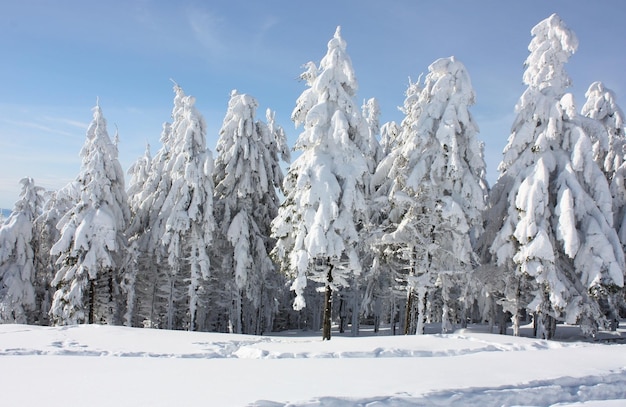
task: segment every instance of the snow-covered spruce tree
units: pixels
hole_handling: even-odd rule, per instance
[[[371,174],[373,174],[377,166],[384,157],[385,153],[378,139],[381,133],[380,118],[380,108],[378,102],[375,98],[371,98],[362,105],[362,113],[368,128],[368,137],[365,138],[362,144],[361,149],[368,163],[368,169]]]
[[[394,149],[398,139],[401,129],[395,121],[391,121],[386,123],[382,125],[380,131],[381,135],[381,139],[380,144],[383,151],[381,161]]]
[[[171,174],[164,169],[171,158],[173,140],[171,136],[171,123],[165,122],[160,139],[162,146],[150,163],[143,163],[148,158],[145,154],[133,164],[128,191],[132,220],[127,232],[129,240],[129,256],[124,264],[129,268],[122,286],[126,295],[127,301],[125,324],[129,326],[141,326],[155,328],[165,326],[164,318],[168,294],[163,292],[167,278],[167,267],[163,266],[164,255],[160,249],[160,243],[164,230],[167,214],[161,211],[172,184]],[[143,173],[147,169],[145,180]]]
[[[43,188],[36,186],[32,178],[23,178],[20,182],[22,186],[22,190],[10,216],[0,227],[0,323],[36,323],[41,315],[37,312],[36,295],[36,262],[38,247],[34,244],[35,226],[35,219],[41,212],[43,205]]]
[[[37,249],[35,253],[35,281],[35,291],[39,324],[50,325],[50,312],[52,301],[56,289],[51,283],[61,266],[57,263],[59,255],[51,253],[52,248],[60,238],[61,234],[57,227],[62,218],[74,205],[80,195],[80,185],[74,180],[57,191],[47,191],[44,195],[44,203],[41,214],[35,220],[35,230],[33,238],[34,245]]]
[[[213,176],[215,187],[215,210],[220,244],[216,245],[222,260],[222,269],[228,270],[227,281],[223,282],[231,297],[229,306],[231,331],[235,333],[260,334],[271,327],[272,315],[275,309],[275,300],[277,290],[281,289],[276,268],[270,256],[274,241],[270,238],[272,221],[277,215],[279,204],[277,189],[282,187],[283,177],[279,158],[289,161],[289,151],[286,145],[286,139],[281,127],[275,125],[272,112],[268,111],[267,116],[271,126],[256,120],[257,100],[250,96],[232,91],[216,150],[217,154]]]
[[[138,312],[142,314],[143,324],[171,329],[204,329],[199,314],[204,305],[201,298],[204,290],[204,283],[209,276],[210,265],[209,252],[214,229],[213,207],[212,156],[206,145],[206,123],[195,107],[195,99],[191,96],[186,96],[180,86],[174,85],[175,95],[171,126],[166,124],[161,139],[163,146],[152,161],[150,174],[145,183],[145,189],[138,197],[135,218],[129,232],[137,242],[137,250],[141,253],[135,291]]]
[[[399,208],[395,208],[390,201],[390,192],[393,187],[394,182],[391,172],[393,165],[400,157],[402,138],[402,127],[391,121],[381,127],[381,144],[384,154],[371,179],[370,216],[371,231],[369,239],[374,257],[372,264],[371,272],[366,275],[366,289],[363,304],[364,312],[373,314],[376,321],[380,320],[380,316],[375,315],[386,309],[394,334],[396,330],[396,319],[401,317],[398,313],[407,296],[408,274],[408,263],[398,255],[404,248],[398,244],[382,243],[382,237],[394,229],[399,222],[402,213]],[[413,115],[412,110],[422,89],[420,83],[410,81],[406,91],[404,104],[401,110],[407,117]]]
[[[120,265],[125,256],[126,242],[124,233],[130,216],[122,171],[118,159],[117,147],[112,143],[107,132],[106,123],[99,106],[95,106],[93,119],[87,131],[87,139],[80,153],[82,161],[81,170],[74,184],[80,188],[78,198],[57,225],[61,233],[60,237],[51,250],[51,254],[59,256],[57,263],[61,266],[51,284],[56,288],[50,311],[52,322],[58,325],[81,323],[101,323],[112,324],[120,322],[121,302],[119,287],[121,276]]]
[[[394,230],[382,236],[381,243],[401,247],[400,252],[408,263],[408,290],[405,332],[423,333],[425,295],[436,289],[440,297],[442,330],[449,330],[453,321],[464,318],[456,314],[455,299],[468,298],[468,293],[458,291],[459,287],[468,288],[470,280],[468,275],[478,263],[473,248],[474,242],[482,230],[482,212],[485,207],[486,193],[485,168],[482,143],[477,139],[478,129],[468,109],[474,102],[474,94],[469,77],[463,65],[453,57],[436,60],[431,66],[422,89],[417,95],[409,91],[405,105],[407,116],[403,121],[400,139],[389,173],[392,183],[389,193]],[[463,303],[459,309],[466,309]],[[415,299],[417,310],[413,306]]]
[[[597,137],[592,140],[595,160],[600,165],[609,181],[613,180],[613,175],[624,162],[624,156],[626,153],[626,134],[624,134],[624,115],[621,109],[617,104],[615,95],[610,89],[606,88],[602,82],[594,82],[589,87],[585,95],[587,99],[581,110],[581,114],[586,117],[593,119],[601,123],[604,131],[601,137]]]
[[[595,82],[590,85],[586,93],[587,100],[581,111],[583,115],[601,123],[606,135],[606,146],[601,146],[599,140],[594,144],[594,157],[603,170],[610,185],[613,198],[614,224],[623,246],[626,246],[626,165],[625,161],[626,149],[626,137],[624,125],[625,115],[617,104],[615,94],[600,82]]]
[[[490,227],[498,231],[490,249],[495,264],[503,270],[507,283],[505,294],[514,317],[514,333],[518,334],[520,309],[525,308],[534,313],[538,337],[553,338],[557,320],[580,324],[585,334],[594,334],[605,318],[598,302],[609,297],[609,293],[623,286],[624,254],[614,229],[611,196],[606,178],[594,158],[591,139],[585,130],[583,118],[576,113],[572,96],[564,91],[571,83],[563,65],[578,47],[577,39],[557,15],[553,14],[532,29],[533,38],[529,46],[530,54],[525,63],[524,81],[528,86],[516,107],[517,114],[499,169],[500,175],[494,187],[494,197],[487,218],[494,222]]]
[[[583,115],[602,124],[601,136],[597,136],[592,139],[594,150],[594,157],[604,172],[606,177],[609,182],[613,203],[614,226],[623,247],[626,248],[626,138],[624,123],[625,118],[623,112],[617,103],[615,94],[600,82],[595,82],[590,85],[586,93],[587,100],[581,111]],[[618,315],[611,315],[612,307],[607,307],[606,301],[618,308],[626,309],[624,302],[624,289],[620,293],[616,292],[605,301],[600,302],[607,313],[611,329],[615,330],[617,327]],[[606,146],[601,145],[600,141],[606,141]],[[594,128],[587,123],[587,127]],[[604,151],[599,147],[605,147]]]
[[[127,193],[131,210],[134,213],[140,210],[140,206],[142,202],[142,199],[145,195],[145,185],[151,174],[151,167],[152,159],[150,151],[150,145],[147,143],[145,152],[143,156],[137,159],[136,163],[133,163],[127,172],[129,179]]]
[[[357,84],[350,59],[346,52],[346,42],[342,39],[339,26],[333,38],[329,41],[327,53],[322,60],[319,68],[312,62],[307,63],[307,70],[301,76],[309,86],[298,99],[292,118],[296,125],[304,124],[304,128],[294,148],[303,152],[291,165],[284,181],[286,197],[272,226],[273,236],[278,240],[273,252],[284,273],[294,278],[291,288],[296,294],[294,309],[302,309],[306,304],[304,294],[308,279],[324,284],[325,297],[323,331],[323,339],[330,339],[332,291],[339,287],[348,285],[352,275],[361,273],[361,266],[358,256],[359,231],[366,221],[367,208],[365,194],[368,170],[367,162],[361,149],[369,137],[367,125],[354,101]]]
[[[137,299],[137,279],[140,267],[141,254],[139,250],[137,238],[130,236],[126,259],[123,262],[124,276],[120,285],[126,299],[125,310],[123,318],[125,325],[130,326],[138,325],[138,321],[135,320]],[[141,215],[136,216],[141,210],[142,199],[145,197],[145,187],[151,172],[151,164],[152,160],[150,152],[150,147],[147,143],[144,155],[131,165],[127,173],[130,177],[127,192],[130,210],[132,219],[140,221]],[[129,231],[135,226],[131,224]]]

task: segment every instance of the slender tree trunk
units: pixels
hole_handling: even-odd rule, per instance
[[[347,308],[345,296],[345,289],[341,291],[340,290],[339,300],[340,298],[339,309],[339,331],[340,333],[344,333],[347,325]]]
[[[167,320],[167,329],[172,330],[173,328],[174,301],[174,276],[169,272],[169,290],[168,297]]]
[[[152,281],[150,297],[150,307],[149,328],[155,328],[157,327],[155,322],[156,312],[157,291],[158,271],[158,266],[154,271],[153,275],[155,279]],[[144,325],[145,328],[145,321],[141,321]]]
[[[358,282],[355,276],[353,280],[353,294],[352,319],[351,323],[352,325],[351,330],[352,336],[359,336],[359,331],[360,325],[359,327],[360,307],[360,300]]]
[[[517,281],[518,285],[515,301],[515,315],[512,316],[513,320],[513,336],[520,336],[520,327],[521,305],[520,307],[521,299],[521,289],[520,287],[521,283],[519,277]]]
[[[93,280],[89,280],[89,303],[88,308],[89,306],[88,315],[88,323],[93,325],[94,321],[95,295],[95,281]]]
[[[418,306],[417,314],[417,318],[416,335],[423,335],[425,330],[425,320],[426,302],[427,292],[425,288],[421,287],[422,288],[418,288],[418,292],[417,301],[418,301],[417,308]]]
[[[333,281],[332,270],[333,272],[333,266],[329,260],[326,285],[325,290],[324,315],[323,324],[323,340],[330,340],[331,338],[332,298],[332,289],[331,284]]]
[[[411,331],[413,302],[414,298],[413,288],[409,286],[407,296],[405,316],[404,329],[404,335],[408,335]]]

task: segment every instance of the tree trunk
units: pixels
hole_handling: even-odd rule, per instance
[[[174,304],[174,276],[171,274],[169,274],[169,290],[168,297],[167,320],[167,330],[173,330]]]
[[[95,281],[93,280],[89,280],[89,295],[88,324],[93,324],[94,322],[95,294]]]
[[[346,303],[345,296],[346,295],[345,290],[341,290],[339,296],[340,301],[339,306],[339,333],[344,333],[347,325],[347,307]]]
[[[418,301],[417,307],[418,307],[417,314],[417,318],[416,335],[423,335],[425,331],[425,317],[427,296],[427,292],[425,288],[421,287],[418,290],[417,302]]]
[[[331,283],[333,282],[333,278],[332,274],[333,266],[332,264],[328,264],[328,268],[326,285],[325,290],[324,314],[323,323],[323,340],[330,340],[331,338],[332,298],[332,290]]]
[[[356,277],[353,280],[353,294],[352,301],[353,299],[352,313],[351,330],[352,336],[358,336],[359,332],[360,302],[358,283]]]
[[[408,290],[405,315],[404,331],[404,335],[408,335],[411,331],[412,320],[413,298],[414,296],[412,287],[409,287]]]

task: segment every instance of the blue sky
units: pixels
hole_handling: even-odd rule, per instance
[[[580,48],[567,65],[578,107],[584,103],[584,93],[591,82],[600,80],[617,93],[619,103],[626,107],[626,3],[622,0],[605,1],[561,0],[488,1],[448,0],[272,1],[61,0],[4,1],[0,10],[0,77],[4,81],[0,95],[0,208],[11,208],[19,195],[19,180],[26,175],[34,178],[37,184],[55,190],[77,176],[80,166],[79,154],[97,97],[108,122],[111,136],[117,127],[120,137],[120,160],[125,171],[144,151],[149,141],[153,155],[160,147],[159,139],[162,123],[170,119],[173,96],[171,78],[197,99],[197,105],[209,127],[207,144],[213,152],[232,88],[258,98],[260,119],[268,106],[276,111],[278,123],[285,127],[292,146],[299,133],[289,118],[297,98],[306,87],[297,79],[307,61],[319,62],[336,27],[340,24],[359,83],[358,102],[376,96],[382,108],[381,122],[403,119],[396,106],[402,105],[409,77],[416,79],[436,59],[453,55],[466,65],[478,99],[472,111],[481,130],[480,137],[485,143],[489,182],[493,183],[514,115],[514,106],[525,88],[521,81],[532,26],[556,11],[579,38]]]

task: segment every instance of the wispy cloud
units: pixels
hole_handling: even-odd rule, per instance
[[[186,12],[187,21],[196,39],[212,56],[216,56],[222,53],[226,48],[223,30],[223,19],[215,14],[205,9],[193,8],[189,8]]]
[[[74,136],[73,133],[56,128],[45,125],[37,122],[25,121],[17,121],[5,119],[0,119],[0,122],[16,127],[26,128],[33,129],[49,133],[65,136]]]
[[[71,127],[75,127],[80,129],[85,130],[89,127],[89,123],[79,121],[71,119],[55,117],[46,116],[42,119],[49,121],[66,125]]]

